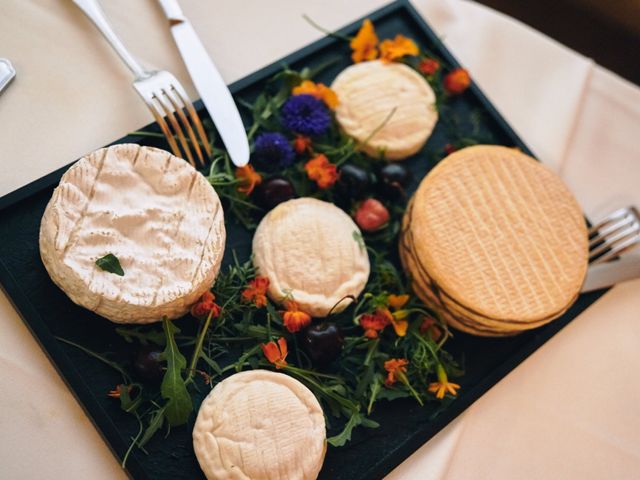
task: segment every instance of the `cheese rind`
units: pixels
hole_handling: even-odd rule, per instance
[[[326,317],[330,311],[336,313],[342,311],[361,293],[367,282],[370,270],[369,258],[361,240],[361,231],[346,213],[331,203],[306,197],[283,202],[265,216],[256,230],[253,241],[254,262],[259,274],[268,277],[270,281],[268,293],[274,301],[280,302],[287,296],[292,297],[302,310],[315,317]]]
[[[336,111],[336,118],[346,133],[360,143],[360,148],[372,157],[378,157],[382,151],[386,160],[401,160],[419,151],[428,139],[438,119],[435,93],[423,77],[407,65],[393,62],[387,63],[377,60],[352,65],[341,72],[334,81],[331,87],[340,99]]]
[[[164,316],[173,319],[184,315],[201,294],[210,288],[219,269],[224,250],[225,232],[223,213],[218,196],[205,178],[186,162],[162,150],[131,144],[124,144],[101,149],[82,158],[63,175],[43,215],[40,231],[40,251],[42,260],[53,281],[76,303],[117,323],[148,323],[158,321]],[[126,275],[120,276],[101,270],[94,262],[109,253],[117,257]]]
[[[313,393],[301,383],[287,375],[264,370],[254,370],[235,374],[219,383],[205,399],[201,405],[193,431],[193,445],[199,464],[208,479],[225,480],[229,479],[240,480],[311,480],[316,478],[321,468],[326,448],[326,432],[323,412]]]

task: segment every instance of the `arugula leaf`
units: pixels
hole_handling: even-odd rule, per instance
[[[335,447],[340,447],[345,445],[351,438],[352,432],[354,428],[360,425],[369,428],[375,428],[380,427],[378,423],[365,417],[365,416],[358,412],[354,412],[345,426],[342,432],[334,436],[327,439],[328,443]]]
[[[152,412],[150,420],[148,425],[142,436],[138,441],[138,447],[143,448],[148,442],[162,426],[165,418],[164,414],[166,406]]]
[[[160,391],[163,398],[167,400],[164,414],[170,426],[178,426],[186,423],[193,408],[192,401],[182,376],[181,371],[186,368],[187,363],[185,358],[180,352],[175,341],[174,335],[180,331],[171,321],[164,317],[162,323],[166,338],[166,346],[161,356],[162,359],[167,362],[167,368],[161,384]]]
[[[111,253],[108,254],[96,260],[95,264],[102,270],[111,273],[121,276],[124,276],[124,271],[122,268],[118,258]]]

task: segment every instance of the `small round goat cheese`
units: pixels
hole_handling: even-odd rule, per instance
[[[310,390],[301,383],[285,374],[262,370],[255,370],[238,373],[217,384],[201,405],[193,431],[193,444],[197,459],[207,478],[219,480],[275,480],[286,479],[311,480],[316,478],[322,466],[326,449],[326,432],[323,412],[317,400]]]
[[[257,228],[253,241],[254,264],[260,275],[268,277],[270,281],[268,293],[274,301],[280,302],[286,298],[292,298],[302,310],[314,317],[325,317],[332,311],[336,313],[345,309],[352,300],[349,296],[356,297],[362,292],[368,279],[370,267],[367,251],[363,245],[359,228],[346,213],[331,203],[305,197],[281,203],[264,217]]]
[[[372,157],[379,157],[382,152],[387,160],[401,160],[419,151],[428,139],[438,119],[435,93],[423,77],[409,66],[396,62],[386,63],[378,60],[355,64],[345,69],[335,79],[331,87],[340,99],[336,111],[336,118],[346,133],[361,144],[360,148]]]
[[[124,144],[101,149],[82,158],[64,174],[45,210],[40,227],[40,251],[42,260],[53,281],[76,303],[116,323],[148,323],[157,321],[166,316],[172,319],[184,315],[201,294],[211,287],[219,269],[225,245],[225,231],[222,207],[217,194],[205,178],[186,162],[163,150],[131,144]],[[96,266],[96,261],[108,254],[115,255],[124,271],[123,277]]]

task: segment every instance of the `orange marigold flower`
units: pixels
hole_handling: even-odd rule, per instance
[[[367,61],[376,59],[378,55],[377,44],[378,46],[378,38],[375,32],[373,24],[369,19],[365,19],[360,29],[354,38],[350,41],[350,46],[352,50],[352,59],[355,64],[363,61]]]
[[[448,74],[444,77],[443,84],[444,88],[449,94],[454,95],[458,95],[462,93],[467,90],[470,85],[471,81],[469,74],[466,69],[458,68],[453,70]]]
[[[422,335],[428,334],[432,341],[437,341],[442,337],[442,332],[441,328],[437,325],[436,320],[431,317],[425,316],[419,330]]]
[[[256,307],[260,308],[266,306],[267,302],[266,293],[270,283],[268,278],[263,276],[258,276],[251,280],[241,295],[243,301],[248,303],[252,301]]]
[[[292,95],[297,95],[308,94],[324,102],[328,108],[335,109],[339,103],[337,94],[332,89],[321,83],[315,83],[310,80],[305,80],[300,84],[292,89]]]
[[[384,384],[388,387],[392,385],[399,380],[403,381],[406,380],[405,374],[407,370],[408,360],[404,359],[391,359],[384,362],[384,369],[388,372],[387,377]]]
[[[294,333],[299,331],[311,323],[311,316],[305,312],[301,311],[297,303],[292,300],[286,300],[284,304],[286,311],[282,312],[284,325],[290,333]]]
[[[253,192],[254,188],[262,182],[262,178],[260,174],[256,172],[252,165],[249,164],[242,167],[236,168],[235,175],[238,180],[240,180],[240,184],[237,189],[240,192],[249,195]]]
[[[294,151],[298,154],[302,154],[306,152],[311,150],[312,142],[310,137],[301,135],[297,135],[293,142]]]
[[[457,390],[460,389],[460,385],[448,381],[448,378],[445,370],[442,364],[439,363],[436,370],[438,381],[431,383],[428,387],[428,391],[435,394],[436,398],[440,399],[444,398],[444,397],[447,392],[454,396],[458,395],[457,394]]]
[[[199,318],[205,317],[211,314],[212,318],[216,318],[220,315],[221,309],[219,305],[215,303],[215,297],[213,293],[209,291],[205,291],[197,303],[192,306],[191,310],[191,314],[196,317]]]
[[[281,369],[287,365],[286,359],[288,351],[286,340],[284,337],[280,337],[277,342],[271,341],[265,344],[260,344],[264,355],[269,362],[275,365],[276,369]]]
[[[320,189],[326,189],[332,186],[337,181],[339,176],[337,170],[337,166],[331,163],[324,154],[318,154],[307,162],[304,167],[309,179],[314,180]]]
[[[388,297],[388,304],[391,308],[396,310],[401,308],[409,301],[410,297],[408,294],[404,294],[400,295],[390,294]]]
[[[365,338],[378,338],[378,332],[381,332],[386,326],[390,324],[392,319],[391,315],[385,314],[384,310],[378,310],[373,314],[364,314],[360,316],[359,322],[364,331]]]
[[[397,34],[393,40],[387,39],[380,43],[380,57],[383,61],[388,62],[410,55],[414,56],[419,54],[419,49],[415,42],[401,34]]]
[[[418,70],[425,75],[429,76],[434,74],[438,71],[440,67],[440,63],[436,59],[430,58],[424,58],[419,62],[418,66]]]

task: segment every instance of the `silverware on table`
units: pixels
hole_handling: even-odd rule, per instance
[[[0,93],[8,86],[15,76],[16,74],[15,70],[9,60],[4,58],[0,58]]]
[[[581,291],[587,292],[612,286],[618,283],[640,277],[640,255],[622,255],[640,246],[640,216],[636,208],[629,207],[615,211],[593,226],[589,231],[590,242],[589,247],[589,267],[585,281]]]
[[[174,154],[181,157],[185,156],[190,163],[195,166],[194,157],[192,151],[194,151],[201,165],[205,164],[202,148],[204,148],[207,156],[211,156],[211,147],[199,117],[185,90],[176,78],[167,71],[151,71],[144,69],[130,53],[116,34],[108,22],[97,0],[73,0],[76,5],[88,16],[136,77],[133,83],[134,88],[146,103],[165,136]],[[175,137],[178,137],[179,147]]]
[[[228,88],[197,35],[192,25],[184,15],[177,0],[158,0],[168,20],[171,31],[191,78],[221,137],[232,161],[237,166],[245,166],[249,161],[250,150],[244,126],[237,107]]]

